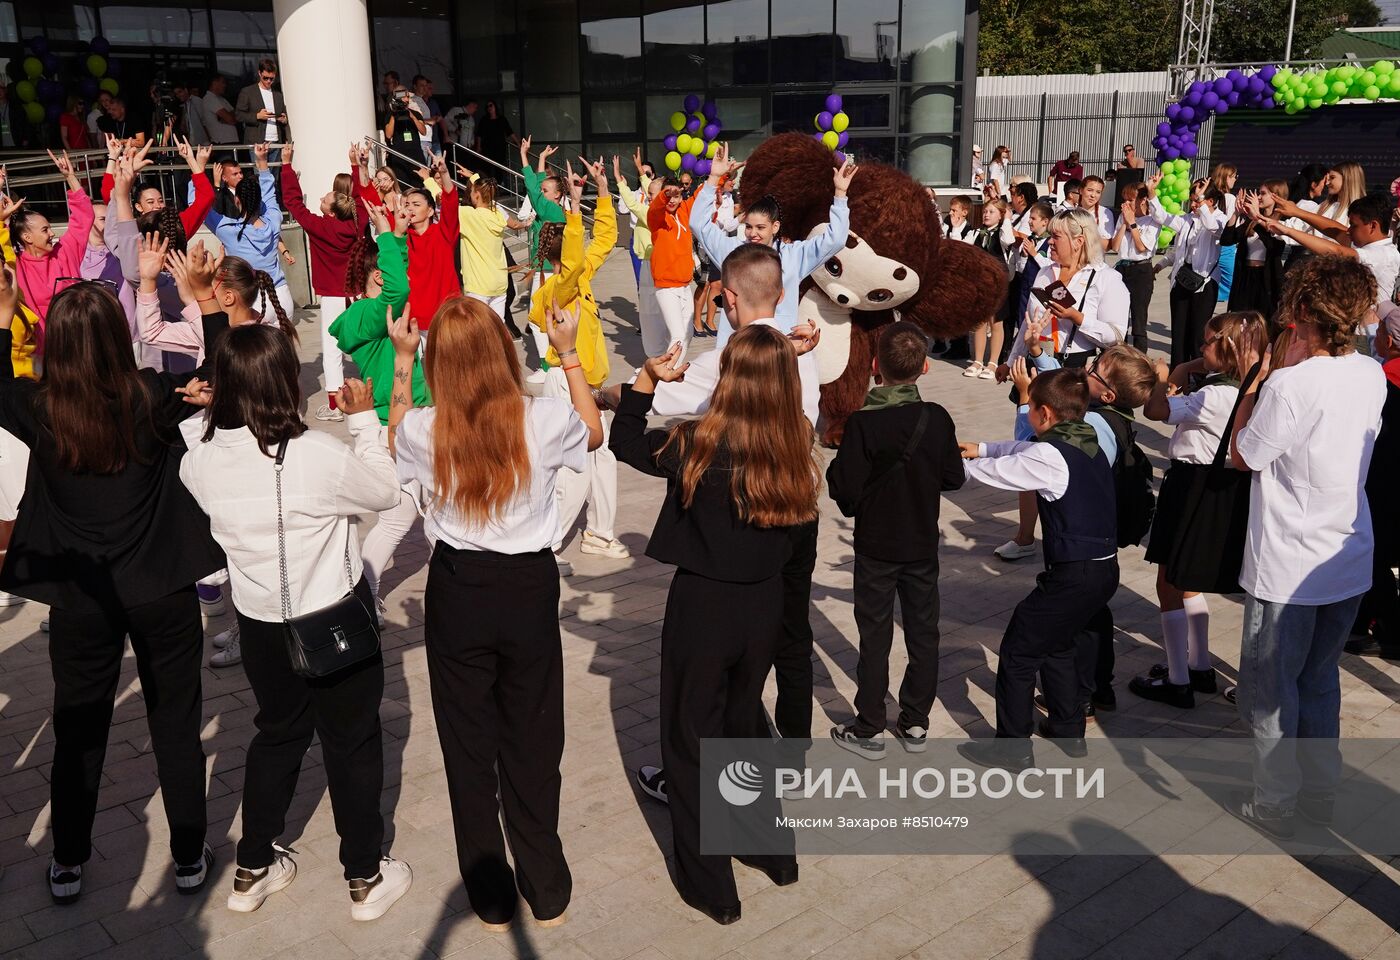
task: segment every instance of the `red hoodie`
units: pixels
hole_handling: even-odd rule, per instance
[[[443,193],[439,199],[439,219],[430,223],[421,235],[411,226],[407,232],[410,317],[416,318],[419,330],[426,330],[438,308],[450,297],[462,295],[461,278],[456,266],[455,255],[459,239],[458,195],[455,188]]]
[[[357,198],[354,203],[356,213],[352,220],[345,221],[311,212],[306,205],[297,174],[289,163],[281,166],[281,182],[285,207],[307,234],[310,251],[312,288],[319,296],[342,297],[350,296],[345,286],[351,251],[365,231],[361,218],[362,206]],[[355,296],[364,292],[356,291]]]

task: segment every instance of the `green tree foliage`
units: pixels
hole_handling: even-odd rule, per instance
[[[1046,0],[982,0],[980,5],[979,70],[995,75],[1076,73],[1161,70],[1175,60],[1180,27],[1181,0],[1084,0],[1072,5]],[[1216,0],[1210,55],[1214,62],[1267,62],[1281,59],[1285,48],[1289,0]],[[1382,14],[1372,0],[1298,0],[1294,41],[1295,58],[1342,26],[1377,26]]]

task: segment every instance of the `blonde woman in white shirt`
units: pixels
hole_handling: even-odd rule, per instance
[[[434,546],[426,586],[424,636],[434,712],[441,741],[461,873],[473,911],[490,930],[509,929],[522,896],[541,925],[561,924],[573,890],[558,831],[564,725],[562,648],[558,620],[559,576],[552,549],[560,526],[555,487],[560,470],[585,471],[587,453],[603,444],[603,425],[575,348],[578,315],[550,309],[548,339],[562,361],[569,396],[526,398],[517,352],[505,329],[485,305],[463,297],[448,300],[432,318],[422,365],[435,407],[413,409],[411,392],[395,389],[388,419],[401,482],[415,482],[431,494],[423,525]],[[396,351],[396,380],[411,369],[419,335],[406,316],[389,327]],[[502,821],[509,836],[514,867],[507,859]]]
[[[210,519],[211,532],[226,554],[233,602],[239,623],[244,668],[257,701],[256,732],[248,748],[242,807],[243,829],[228,908],[249,913],[296,878],[296,864],[279,842],[304,756],[315,735],[320,739],[353,920],[376,920],[410,889],[413,874],[407,864],[384,855],[384,823],[380,808],[384,768],[379,709],[384,684],[383,661],[379,651],[326,676],[309,680],[293,672],[283,621],[336,604],[352,589],[368,612],[374,609],[349,519],[397,505],[400,488],[367,385],[348,379],[338,397],[354,447],[326,434],[309,431],[300,418],[299,364],[291,340],[280,331],[256,323],[231,329],[213,354],[214,390],[203,437],[181,460],[180,478]],[[283,600],[283,576],[290,608]]]

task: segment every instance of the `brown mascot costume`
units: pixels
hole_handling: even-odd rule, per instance
[[[900,319],[916,322],[932,338],[950,338],[966,334],[997,311],[1007,293],[1007,267],[969,244],[941,242],[941,224],[922,186],[902,171],[883,164],[861,164],[849,190],[850,234],[845,249],[815,271],[804,285],[798,316],[816,323],[822,332],[817,352],[821,374],[821,406],[824,443],[838,445],[848,416],[861,407],[868,389],[874,349],[880,329]],[[784,239],[804,239],[824,226],[834,194],[831,172],[835,165],[832,152],[803,133],[785,133],[766,140],[746,162],[739,186],[741,198],[774,197],[780,205]]]

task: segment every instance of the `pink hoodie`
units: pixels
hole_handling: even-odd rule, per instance
[[[42,352],[42,337],[49,305],[53,297],[55,281],[61,277],[80,277],[89,234],[93,225],[95,216],[91,200],[82,189],[68,191],[69,224],[64,235],[45,256],[37,257],[18,250],[15,265],[17,281],[26,303],[38,315],[40,335],[38,351]]]

